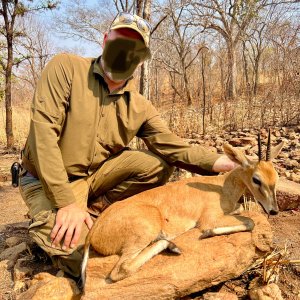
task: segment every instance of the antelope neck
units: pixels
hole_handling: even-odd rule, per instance
[[[238,167],[224,175],[224,177],[223,192],[226,197],[226,198],[231,200],[232,204],[236,204],[244,192],[246,187],[246,186],[242,179],[246,174],[245,175],[245,170],[242,169],[242,167]]]

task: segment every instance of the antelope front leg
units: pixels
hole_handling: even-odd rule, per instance
[[[254,223],[252,219],[247,217],[241,216],[230,216],[226,215],[221,217],[216,221],[214,225],[215,227],[211,229],[207,229],[202,231],[202,236],[201,234],[200,239],[221,235],[231,234],[234,233],[248,231],[252,231],[254,227]]]

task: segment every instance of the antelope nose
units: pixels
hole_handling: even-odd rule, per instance
[[[270,213],[272,215],[277,215],[278,214],[278,210],[271,210]]]

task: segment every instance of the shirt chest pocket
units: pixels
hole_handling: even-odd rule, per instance
[[[103,118],[101,123],[104,125],[101,131],[102,143],[110,146],[114,148],[117,146],[117,148],[127,146],[137,133],[141,126],[144,121],[144,113],[141,111],[137,111],[127,103],[125,97],[120,97],[118,100],[106,107],[106,111],[101,118]]]

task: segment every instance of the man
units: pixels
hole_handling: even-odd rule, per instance
[[[166,183],[175,166],[201,174],[231,170],[234,165],[227,157],[218,155],[200,147],[190,147],[168,129],[151,103],[138,93],[133,86],[132,75],[137,66],[150,56],[149,44],[150,28],[146,21],[135,15],[123,13],[116,17],[104,39],[103,55],[96,59],[83,58],[68,54],[60,54],[53,58],[45,68],[37,85],[31,110],[31,119],[29,135],[23,153],[23,170],[20,176],[20,192],[29,209],[29,214],[32,221],[28,233],[42,249],[47,252],[56,266],[75,276],[79,276],[82,249],[86,235],[93,223],[90,215],[97,216],[112,203],[126,198],[140,192]],[[142,138],[148,146],[149,151],[133,151],[126,147],[135,135]]]

